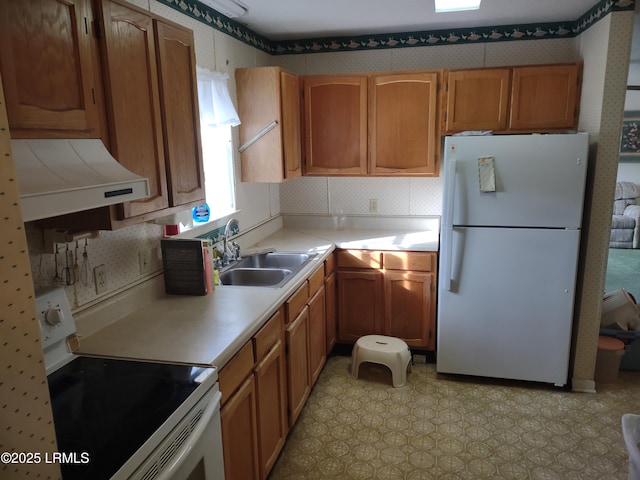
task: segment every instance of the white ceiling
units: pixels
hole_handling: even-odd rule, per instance
[[[270,40],[287,40],[309,38],[438,30],[450,28],[465,28],[535,23],[574,21],[598,3],[598,0],[482,0],[480,9],[476,11],[435,14],[434,0],[241,0],[249,9],[248,14],[235,20]]]

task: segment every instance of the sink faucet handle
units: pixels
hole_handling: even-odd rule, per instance
[[[233,241],[232,243],[231,241],[231,245],[234,251],[233,257],[234,255],[236,261],[241,259],[241,248],[238,242],[237,241]]]

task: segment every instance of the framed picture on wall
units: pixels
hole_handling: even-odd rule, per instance
[[[622,162],[640,162],[640,111],[624,111],[621,139],[620,154],[619,160]]]

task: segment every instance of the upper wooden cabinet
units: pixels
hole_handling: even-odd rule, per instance
[[[581,64],[561,64],[557,65],[515,67],[513,71],[512,92],[510,118],[510,128],[514,130],[541,130],[571,128],[577,127],[581,72]]]
[[[453,133],[466,130],[492,130],[499,133],[532,133],[568,129],[573,129],[577,127],[582,64],[571,64],[561,64],[462,70],[448,72],[444,117],[443,121],[445,133]]]
[[[452,71],[448,73],[447,83],[444,130],[448,132],[453,132],[471,130],[506,130],[508,122],[511,69],[505,68],[494,69]]]
[[[369,77],[369,173],[373,175],[391,175],[418,174],[433,175],[437,173],[436,157],[440,139],[437,134],[438,96],[439,73],[426,73],[377,75]]]
[[[95,54],[90,0],[33,0],[28,2],[9,0],[0,0],[0,70],[4,86],[10,128],[12,138],[98,138],[102,136],[101,127],[99,62]]]
[[[149,179],[150,195],[148,199],[66,215],[41,221],[42,227],[66,229],[114,229],[146,221],[190,208],[203,203],[205,198],[196,77],[194,36],[190,30],[161,19],[153,14],[117,0],[35,0],[27,2],[0,1],[0,67],[7,95],[12,138],[101,138],[114,157],[129,170]]]
[[[167,208],[169,204],[163,141],[156,55],[156,44],[152,18],[141,12],[110,1],[100,1],[103,30],[102,42],[108,117],[111,136],[110,150],[116,159],[129,170],[149,179],[150,195],[147,199],[124,204],[124,217],[130,217]]]
[[[305,154],[304,171],[305,175],[367,175],[367,75],[304,76],[304,110]]]
[[[438,127],[438,86],[441,76],[440,72],[407,73],[370,75],[345,75],[304,77],[305,175],[437,175]]]
[[[102,47],[107,107],[111,137],[111,150],[116,159],[128,169],[149,179],[151,195],[147,199],[123,204],[123,214],[125,218],[161,211],[165,215],[170,207],[188,207],[204,202],[204,180],[199,131],[193,33],[188,30],[160,22],[143,12],[115,2],[105,0],[99,2],[103,27]]]
[[[193,203],[202,203],[205,197],[205,190],[198,103],[194,36],[192,31],[157,21],[155,23],[160,85],[160,102],[162,117],[164,148],[167,170],[170,205],[175,206]]]
[[[241,122],[239,129],[239,140],[241,152],[241,177],[243,182],[281,182],[301,176],[300,86],[298,77],[278,67],[238,68],[235,73],[239,115]],[[272,125],[271,130],[263,131]]]

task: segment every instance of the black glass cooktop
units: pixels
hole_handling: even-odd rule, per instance
[[[61,464],[63,479],[109,479],[201,384],[203,379],[215,369],[189,366],[79,356],[48,376],[58,448],[70,462],[65,461]]]

